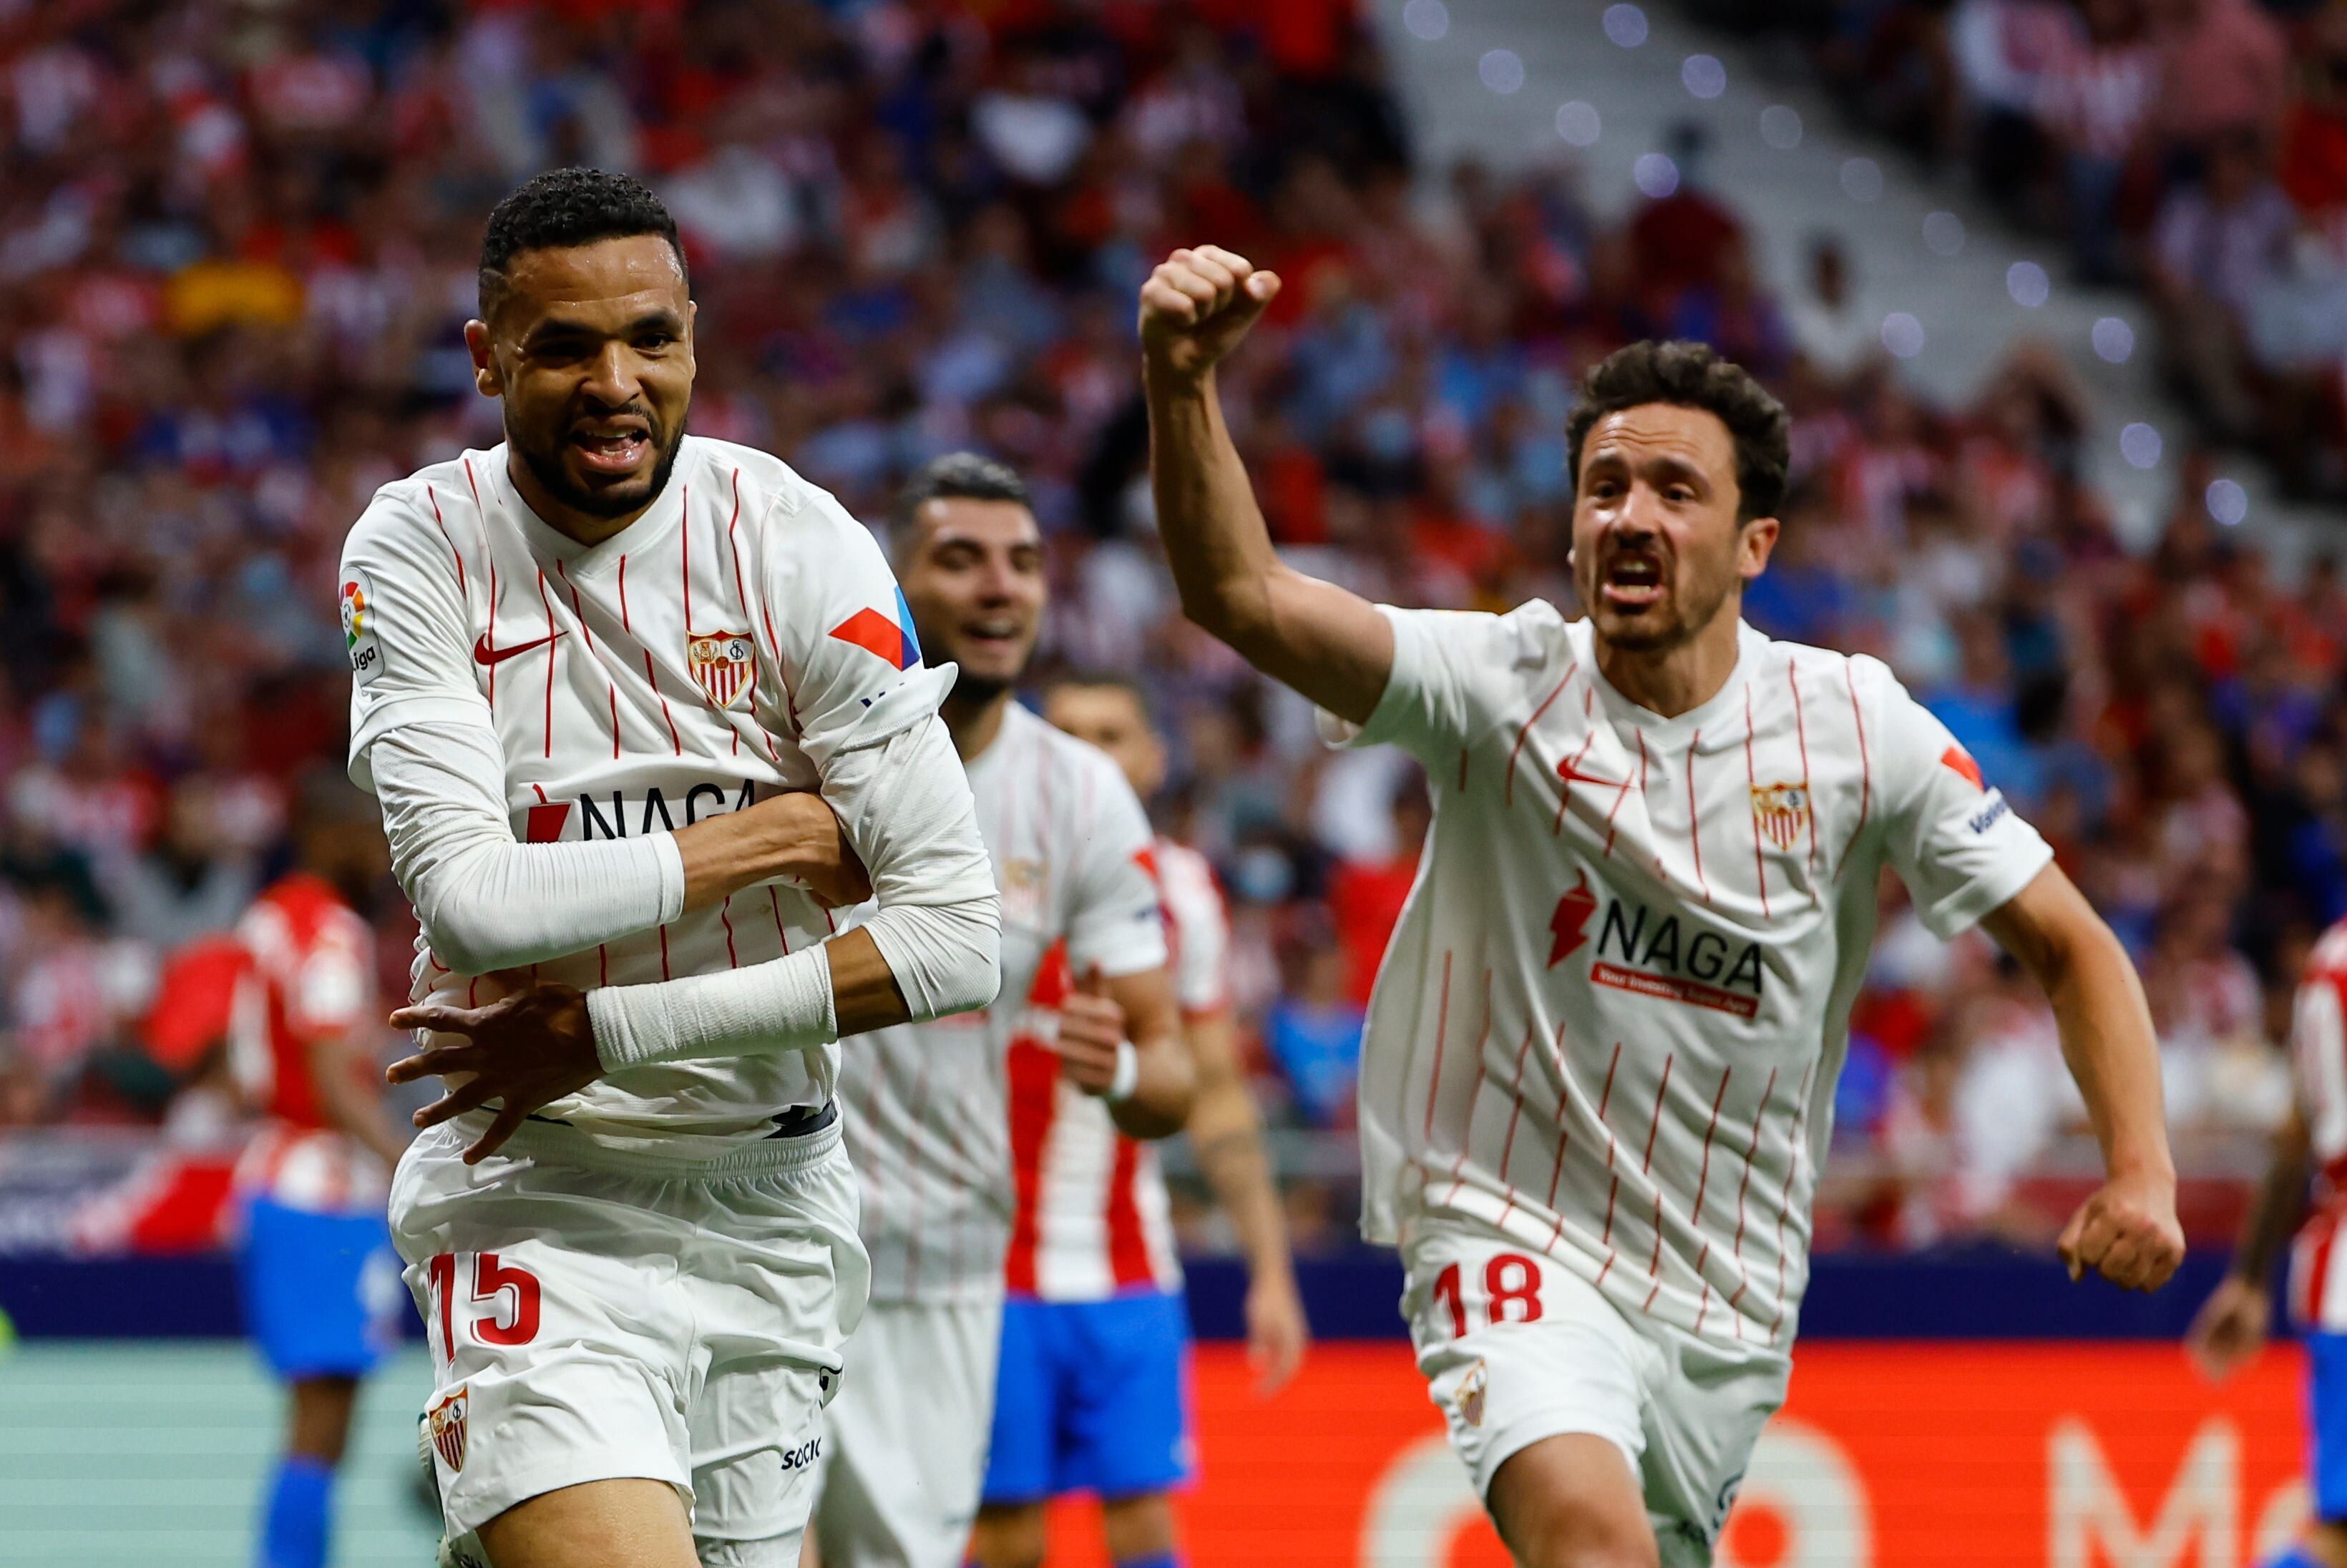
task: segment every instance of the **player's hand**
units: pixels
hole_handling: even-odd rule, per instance
[[[397,1085],[434,1074],[450,1080],[443,1097],[414,1114],[417,1128],[429,1128],[497,1099],[502,1102],[488,1129],[465,1152],[465,1162],[473,1165],[494,1152],[539,1107],[587,1086],[603,1074],[583,993],[567,984],[523,984],[497,1000],[471,1008],[429,1003],[405,1007],[390,1015],[394,1027],[433,1032],[421,1053],[394,1063],[386,1071],[387,1081]]]
[[[1239,342],[1282,286],[1276,273],[1255,268],[1245,258],[1214,245],[1176,250],[1155,269],[1141,290],[1139,329],[1146,361],[1152,368],[1188,380],[1204,376]]]
[[[1120,1045],[1126,1038],[1126,1021],[1122,1007],[1106,993],[1104,983],[1097,968],[1080,977],[1072,993],[1061,1003],[1056,1048],[1061,1059],[1061,1073],[1085,1093],[1097,1096],[1105,1095],[1114,1084]]]
[[[2272,1308],[2268,1291],[2260,1284],[2229,1274],[2196,1316],[2186,1339],[2187,1354],[2199,1370],[2213,1381],[2223,1381],[2254,1359],[2264,1346]]]
[[[1256,1374],[1258,1396],[1268,1397],[1288,1382],[1300,1369],[1311,1338],[1308,1323],[1293,1276],[1285,1271],[1260,1273],[1251,1281],[1245,1303],[1248,1362]]]
[[[2057,1240],[2057,1251],[2075,1282],[2091,1268],[2122,1288],[2153,1290],[2166,1282],[2183,1260],[2185,1242],[2176,1214],[2174,1178],[2130,1174],[2112,1176],[2074,1215]]]
[[[749,808],[753,812],[771,810],[784,820],[791,844],[787,861],[789,872],[803,883],[817,902],[826,909],[850,908],[873,897],[867,870],[847,840],[835,812],[821,794],[809,789],[783,794]]]

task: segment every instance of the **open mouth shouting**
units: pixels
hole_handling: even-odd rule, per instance
[[[650,422],[640,415],[623,415],[580,421],[571,431],[568,439],[581,466],[590,473],[607,478],[623,478],[638,473],[653,456],[655,444]]]
[[[1607,560],[1600,575],[1599,590],[1608,608],[1634,614],[1663,602],[1667,593],[1666,575],[1659,554],[1634,546],[1618,548]]]

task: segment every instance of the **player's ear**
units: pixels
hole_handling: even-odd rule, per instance
[[[1773,516],[1752,519],[1739,525],[1737,545],[1737,573],[1747,583],[1763,574],[1781,530],[1780,521]]]
[[[500,397],[504,390],[503,380],[496,361],[488,324],[481,319],[467,321],[464,329],[464,338],[473,362],[477,389],[485,397]]]

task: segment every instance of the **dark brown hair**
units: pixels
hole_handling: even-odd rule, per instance
[[[1592,370],[1584,381],[1582,398],[1568,420],[1568,472],[1577,489],[1584,443],[1591,430],[1604,417],[1640,405],[1657,403],[1706,411],[1718,418],[1730,434],[1735,451],[1739,523],[1777,514],[1783,501],[1789,463],[1789,418],[1783,405],[1744,369],[1699,341],[1635,341],[1612,354]]]

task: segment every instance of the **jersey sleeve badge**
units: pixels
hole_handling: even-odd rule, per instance
[[[756,647],[749,632],[719,631],[702,635],[689,635],[687,645],[688,665],[694,679],[715,708],[725,708],[755,685]]]
[[[384,672],[384,659],[374,626],[378,606],[371,580],[363,569],[352,566],[342,582],[339,599],[341,624],[354,679],[361,686],[369,685]]]
[[[863,608],[830,631],[830,636],[866,650],[902,671],[921,661],[921,652],[913,630],[909,607],[900,588],[896,592],[896,620],[873,608]]]

